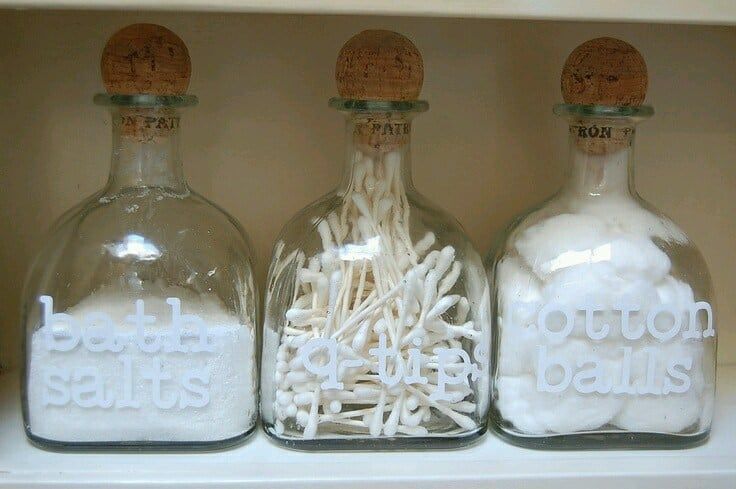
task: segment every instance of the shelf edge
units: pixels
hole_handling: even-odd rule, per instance
[[[0,8],[35,9],[124,10],[147,10],[295,14],[364,15],[468,18],[626,22],[681,24],[736,25],[736,3],[725,0],[651,0],[646,3],[630,0],[611,2],[600,0],[590,0],[583,2],[576,0],[557,0],[553,3],[549,2],[498,0],[461,0],[450,2],[443,0],[407,0],[400,2],[393,0],[374,0],[367,2],[356,0],[293,0],[289,1],[247,0],[132,0],[122,2],[115,0],[0,0]]]

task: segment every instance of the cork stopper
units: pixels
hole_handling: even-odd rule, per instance
[[[177,35],[164,27],[153,24],[134,24],[123,28],[112,35],[103,49],[101,60],[101,74],[107,92],[112,95],[145,95],[168,96],[184,95],[188,88],[191,72],[191,64],[187,47]],[[141,142],[146,142],[169,137],[179,128],[180,122],[175,109],[170,107],[155,106],[157,107],[122,107],[116,115],[122,136]]]
[[[402,101],[415,100],[419,97],[424,77],[424,70],[422,57],[415,45],[406,37],[395,32],[384,30],[366,30],[354,36],[344,44],[337,58],[335,75],[339,95],[344,98],[362,100]]]
[[[590,40],[578,46],[568,57],[563,68],[561,78],[561,89],[564,101],[568,104],[625,107],[639,107],[643,102],[646,95],[648,80],[646,64],[640,53],[631,45],[623,41],[608,37],[603,37]],[[578,149],[588,154],[601,156],[615,153],[630,147],[634,130],[631,124],[603,118],[581,118],[570,123],[570,130]]]
[[[104,48],[101,59],[101,71],[104,84],[108,93],[119,95],[149,94],[154,95],[181,95],[187,92],[191,74],[191,64],[187,47],[179,37],[167,28],[153,24],[134,24],[123,28],[111,36]]]
[[[561,79],[561,88],[564,101],[569,104],[619,106],[640,106],[645,98],[648,84],[647,67],[641,54],[632,45],[614,38],[602,37],[587,41],[577,47],[568,57],[563,67]]]

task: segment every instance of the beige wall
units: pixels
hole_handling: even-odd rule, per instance
[[[736,306],[734,302],[736,255],[736,28],[716,27],[360,17],[325,17],[148,13],[0,12],[0,269],[0,346],[4,363],[15,363],[19,334],[17,315],[20,287],[27,264],[51,220],[104,183],[108,169],[110,125],[105,111],[91,104],[91,96],[101,88],[98,72],[99,53],[108,35],[124,24],[136,21],[162,22],[180,34],[190,46],[194,69],[191,92],[201,97],[200,107],[187,112],[184,123],[186,170],[192,186],[230,211],[248,230],[257,250],[259,278],[263,279],[272,242],[283,223],[296,211],[335,185],[342,167],[342,118],[325,106],[335,91],[333,79],[334,58],[343,41],[360,29],[375,27],[395,29],[409,35],[424,53],[426,68],[425,96],[432,108],[415,123],[414,172],[418,188],[458,217],[484,255],[493,238],[513,216],[552,193],[562,180],[566,139],[564,125],[551,114],[551,105],[559,100],[559,70],[568,52],[580,41],[602,35],[620,36],[638,46],[648,61],[651,79],[649,100],[658,114],[639,131],[637,177],[642,195],[674,218],[696,240],[710,265],[718,293],[721,362],[736,362]]]

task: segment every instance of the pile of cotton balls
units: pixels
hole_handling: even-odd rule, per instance
[[[671,259],[655,244],[655,240],[684,243],[687,239],[672,223],[649,212],[628,196],[619,195],[577,200],[567,204],[566,211],[544,219],[514,234],[496,268],[494,280],[498,298],[496,310],[499,340],[494,391],[497,411],[513,430],[527,435],[568,434],[590,430],[680,433],[699,423],[707,425],[713,394],[712,375],[704,372],[704,361],[710,360],[713,331],[712,322],[704,320],[708,304],[696,301],[691,286],[673,276]],[[655,321],[647,327],[648,312],[665,305],[673,312],[654,315]],[[621,303],[638,305],[627,315],[628,324],[622,325]]]

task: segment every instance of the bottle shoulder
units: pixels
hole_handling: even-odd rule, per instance
[[[558,233],[583,236],[597,232],[612,236],[628,235],[645,237],[667,243],[672,246],[694,246],[685,232],[671,219],[647,201],[629,194],[580,198],[571,197],[563,194],[558,194],[541,204],[526,211],[511,222],[504,233],[504,244],[514,241],[526,232],[534,232],[542,227],[555,229]]]
[[[601,196],[583,199],[561,195],[552,198],[544,204],[525,213],[512,222],[487,262],[488,271],[497,270],[498,264],[505,261],[528,272],[534,283],[589,283],[588,292],[607,284],[626,288],[636,283],[657,286],[673,279],[690,285],[702,298],[711,296],[711,283],[707,265],[701,253],[680,227],[651,205],[636,196]]]
[[[127,270],[144,270],[152,274],[187,273],[198,275],[225,268],[236,268],[249,275],[252,268],[253,252],[247,237],[240,226],[229,214],[196,193],[174,194],[164,189],[140,188],[111,197],[101,193],[95,194],[60,217],[41,241],[40,246],[29,272],[29,277],[40,275],[50,278],[50,271],[72,278],[84,276],[88,273],[105,274],[111,279]]]
[[[309,204],[292,217],[282,228],[277,241],[287,243],[297,241],[307,235],[318,234],[319,223],[340,215],[343,221],[364,218],[371,220],[377,220],[376,212],[380,212],[377,208],[381,202],[367,203],[370,208],[366,212],[361,212],[360,207],[351,195],[332,191]],[[427,231],[432,231],[448,240],[458,242],[469,241],[463,228],[457,219],[421,194],[415,191],[406,192],[406,203],[402,205],[407,209],[401,211],[409,220],[409,227],[417,227]],[[349,217],[346,212],[353,212]]]
[[[192,190],[182,193],[172,192],[166,188],[145,187],[126,190],[114,195],[108,195],[103,192],[94,194],[66,212],[50,227],[49,235],[56,238],[71,233],[79,234],[88,238],[95,235],[102,239],[124,232],[133,233],[137,232],[156,235],[164,232],[181,234],[195,234],[204,241],[217,240],[241,241],[244,248],[251,249],[247,235],[238,222],[229,214],[217,205]]]
[[[327,218],[330,214],[341,206],[344,201],[343,197],[334,190],[321,196],[304,207],[291,217],[282,227],[277,238],[277,243],[293,243],[299,240],[299,237],[309,233],[321,221]]]
[[[408,201],[412,211],[425,221],[427,225],[437,229],[445,230],[464,239],[468,239],[466,232],[457,218],[422,194],[418,192],[414,191],[407,194]]]

